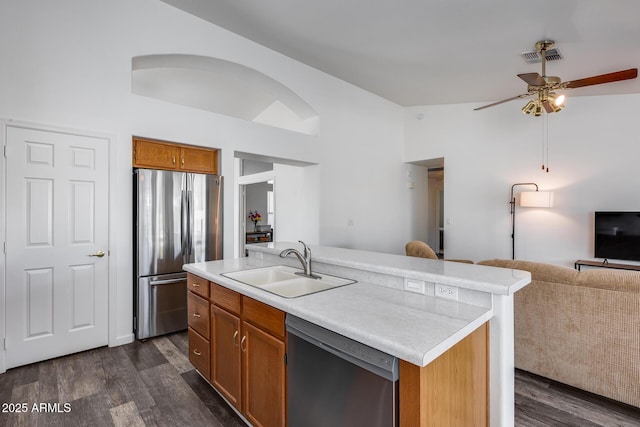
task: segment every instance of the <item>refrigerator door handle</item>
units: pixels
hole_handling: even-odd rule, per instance
[[[190,263],[191,261],[194,248],[193,249],[194,241],[193,243],[194,235],[194,219],[193,196],[193,190],[189,188],[187,195],[188,213],[189,211],[188,220],[188,231],[189,239],[187,251],[188,252]]]
[[[182,189],[181,196],[181,209],[180,213],[181,217],[180,223],[181,231],[181,249],[183,256],[183,263],[189,262],[186,256],[189,236],[188,217],[187,190]]]
[[[183,282],[186,280],[183,278],[176,278],[178,279],[158,280],[154,281],[150,281],[150,286],[155,286],[171,284]]]

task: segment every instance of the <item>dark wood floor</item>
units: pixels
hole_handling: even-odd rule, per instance
[[[187,360],[188,345],[185,332],[113,348],[102,348],[9,370],[0,376],[0,426],[223,426],[238,427],[244,425],[242,421],[196,372]],[[516,426],[528,427],[543,426],[640,426],[640,410],[522,372],[516,372]],[[16,413],[16,404],[26,404],[26,412]]]
[[[568,426],[585,427],[602,426],[611,427],[615,426],[640,427],[640,409],[627,405],[522,371],[516,370],[515,392],[515,425],[521,427],[556,426]]]
[[[112,348],[105,347],[52,360],[9,370],[0,376],[0,403],[27,403],[27,413],[0,412],[0,426],[232,426],[245,426],[240,419],[197,373],[187,359],[188,346],[186,333],[180,333]],[[69,403],[70,411],[66,412],[63,405],[57,413],[33,412],[33,403]]]

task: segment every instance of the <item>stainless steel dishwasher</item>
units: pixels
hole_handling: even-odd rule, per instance
[[[288,314],[286,321],[287,337],[288,427],[355,427],[398,426],[398,358]]]

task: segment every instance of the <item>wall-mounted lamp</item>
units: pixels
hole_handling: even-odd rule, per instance
[[[516,199],[514,195],[514,188],[517,186],[534,186],[536,191],[525,191],[520,193],[520,206],[525,207],[549,208],[553,206],[553,193],[549,192],[539,191],[537,183],[517,183],[512,185],[511,190],[509,203],[511,208],[510,211],[511,215],[512,235],[511,233],[512,243],[512,259],[515,259],[515,213]]]

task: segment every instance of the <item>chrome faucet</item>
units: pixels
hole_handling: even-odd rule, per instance
[[[299,250],[293,248],[289,248],[282,251],[279,256],[285,258],[291,254],[294,254],[298,259],[302,265],[303,269],[303,273],[295,273],[305,277],[317,279],[320,279],[321,277],[312,273],[311,268],[311,250],[303,241],[299,241],[303,246],[303,250],[302,254]]]

